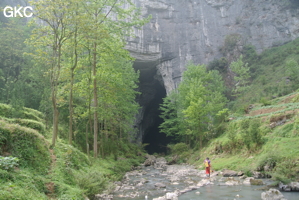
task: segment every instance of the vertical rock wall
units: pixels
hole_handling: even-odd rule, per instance
[[[137,60],[137,62],[152,62],[158,70],[158,74],[162,76],[164,85],[168,93],[175,88],[180,81],[181,76],[187,62],[191,60],[195,63],[204,64],[214,59],[222,56],[219,50],[223,45],[226,36],[232,34],[240,34],[245,44],[251,44],[255,46],[258,52],[270,47],[283,44],[298,37],[299,35],[299,5],[298,1],[287,0],[283,1],[279,0],[187,0],[180,1],[167,0],[135,0],[135,2],[141,9],[144,16],[152,15],[151,21],[140,30],[135,30],[136,38],[128,40],[127,48]]]
[[[224,45],[225,36],[236,34],[241,36],[242,44],[250,44],[255,46],[258,52],[270,47],[280,45],[299,37],[299,2],[294,0],[184,0],[135,0],[135,4],[140,7],[143,15],[146,16],[151,15],[153,19],[140,30],[135,30],[136,38],[128,39],[127,48],[136,59],[135,68],[145,72],[143,76],[147,76],[146,70],[151,69],[155,71],[154,79],[160,82],[165,88],[167,93],[176,88],[181,80],[182,73],[185,69],[186,64],[191,60],[196,64],[205,64],[212,60],[223,56],[219,49]],[[142,108],[136,121],[140,133],[139,138],[144,134],[144,129],[140,127],[140,123],[143,119],[144,108],[151,105],[140,98],[139,102],[143,108]],[[146,91],[141,88],[141,92],[147,93]],[[149,93],[143,96],[151,96]],[[154,87],[151,91],[155,91]]]

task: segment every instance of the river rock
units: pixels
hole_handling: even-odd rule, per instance
[[[243,181],[243,185],[251,185],[251,182],[250,181],[255,178],[251,177],[248,177],[244,179],[246,180]]]
[[[174,193],[166,193],[166,195],[165,196],[167,200],[178,200],[178,194]]]
[[[264,178],[265,178],[265,175],[263,173],[255,171],[253,171],[253,177],[257,179]]]
[[[236,171],[230,170],[225,170],[227,169],[223,170],[222,174],[224,178],[225,177],[229,177],[238,176],[238,173]]]
[[[299,191],[299,182],[292,182],[288,185],[290,185],[292,191]]]
[[[286,184],[286,185],[280,182],[279,185],[279,189],[282,191],[287,191],[285,192],[294,191],[299,191],[299,182],[292,182],[288,184]]]
[[[177,176],[172,176],[169,178],[170,182],[176,182],[180,181],[180,178]]]
[[[149,166],[154,165],[156,161],[156,157],[152,155],[147,155],[146,158],[147,158],[144,163],[145,166]]]
[[[290,185],[284,185],[281,181],[279,184],[279,189],[282,191],[291,191],[291,189]]]
[[[236,174],[239,176],[243,176],[244,174],[244,172],[240,171]]]
[[[233,177],[229,177],[225,183],[225,184],[229,186],[240,185],[240,181],[239,180],[235,180]]]
[[[269,189],[269,191],[263,192],[261,195],[262,200],[286,200],[280,191],[276,189]]]
[[[112,200],[113,199],[113,195],[103,194],[96,194],[95,197],[96,200]]]
[[[161,158],[157,158],[155,164],[154,162],[154,167],[157,168],[165,168],[167,164],[167,162],[165,158],[163,157],[159,157]]]
[[[197,186],[199,187],[203,187],[202,186],[211,184],[210,180],[206,179],[203,179],[199,182],[198,182]]]
[[[166,185],[162,183],[155,183],[155,187],[162,188],[166,188]]]
[[[253,185],[263,185],[264,184],[262,180],[258,179],[250,179],[250,184]]]

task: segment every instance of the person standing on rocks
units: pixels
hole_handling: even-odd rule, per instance
[[[210,177],[211,162],[208,157],[204,160],[204,164],[206,169],[206,176],[209,177]]]

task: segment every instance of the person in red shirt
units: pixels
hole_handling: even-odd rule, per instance
[[[206,173],[207,177],[211,177],[210,176],[211,162],[208,157],[204,160],[204,164],[206,169]]]

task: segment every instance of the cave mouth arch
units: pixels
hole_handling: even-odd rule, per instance
[[[161,76],[156,69],[157,63],[149,62],[136,62],[135,60],[133,67],[140,72],[139,81],[139,87],[138,89],[140,93],[136,99],[140,106],[139,114],[138,114],[135,125],[138,131],[137,136],[137,140],[143,144],[145,144],[145,150],[150,154],[158,153],[160,154],[167,153],[167,144],[171,143],[171,138],[167,137],[165,134],[160,131],[159,127],[163,120],[160,116],[161,114],[160,106],[163,102],[163,98],[166,97],[166,90],[164,86],[163,80]]]

